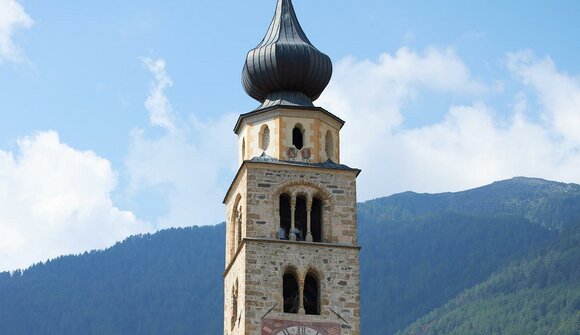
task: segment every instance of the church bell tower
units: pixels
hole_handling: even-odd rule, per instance
[[[224,274],[224,335],[360,335],[359,247],[357,243],[356,202],[356,177],[361,172],[340,163],[340,131],[345,122],[323,108],[312,105],[330,81],[332,70],[331,60],[311,44],[300,26],[290,0],[278,0],[274,17],[265,37],[257,47],[249,51],[243,69],[243,86],[248,95],[262,103],[257,109],[240,116],[233,131],[238,135],[239,169],[224,199],[227,208],[226,267]]]

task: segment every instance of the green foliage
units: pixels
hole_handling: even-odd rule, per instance
[[[462,291],[486,279],[497,269],[510,260],[520,257],[531,250],[544,244],[554,235],[545,229],[524,219],[515,217],[481,217],[447,212],[392,224],[388,229],[371,228],[372,235],[368,235],[361,226],[360,241],[364,247],[361,254],[362,325],[364,334],[391,334],[404,327],[426,313],[448,301]],[[364,220],[360,220],[366,224],[374,224]]]
[[[370,206],[367,210],[370,217],[382,222],[410,220],[432,213],[447,211],[468,213],[472,215],[483,216],[502,214],[522,217],[548,228],[556,229],[561,231],[565,228],[576,224],[580,211],[580,185],[568,184],[546,181],[541,179],[518,177],[463,192],[434,194],[419,194],[408,192],[371,201],[364,204]]]
[[[473,334],[523,334],[542,335],[546,334],[575,335],[580,334],[580,231],[574,228],[566,232],[557,242],[526,260],[511,264],[492,276],[489,280],[466,291],[445,305],[422,318],[399,334],[404,335]]]
[[[223,303],[222,276],[224,265],[224,224],[213,227],[208,227],[165,230],[152,235],[133,236],[104,251],[93,251],[77,256],[67,256],[33,266],[22,273],[17,272],[9,279],[5,272],[0,278],[0,334],[200,334],[217,334],[222,332],[222,319],[214,316],[221,313]]]
[[[490,330],[484,334],[493,334],[498,320],[491,317],[499,304],[509,308],[496,315],[514,327],[512,333],[528,333],[529,325],[549,330],[560,319],[558,334],[568,334],[578,323],[578,276],[569,270],[578,268],[578,254],[571,251],[564,257],[545,248],[550,242],[552,246],[577,246],[578,242],[558,238],[558,231],[568,232],[580,218],[580,186],[549,182],[535,179],[518,178],[465,192],[430,195],[406,193],[359,204],[359,241],[363,248],[361,254],[361,277],[362,333],[366,335],[393,334],[428,313],[444,305],[465,290],[474,287],[487,298],[463,304],[461,308],[444,307],[451,313],[412,326],[430,330],[441,329],[438,333],[477,334],[464,328],[463,321],[472,317],[472,326]],[[218,334],[223,333],[223,285],[225,226],[165,230],[152,235],[133,236],[104,251],[94,251],[75,256],[66,256],[13,273],[0,273],[0,334]],[[527,263],[528,272],[519,271],[512,263],[531,254],[538,260]],[[534,322],[519,320],[516,311],[536,311]],[[478,285],[491,277],[502,285]],[[469,301],[466,293],[452,301]],[[576,321],[570,321],[570,311],[576,311]],[[570,275],[567,282],[559,273],[563,271]],[[496,291],[497,287],[512,288],[512,291]],[[446,327],[438,329],[440,320]],[[505,270],[492,276],[499,269]]]
[[[531,251],[541,247],[557,236],[557,232],[574,226],[580,219],[580,186],[527,178],[514,178],[464,192],[435,194],[419,194],[408,192],[359,204],[358,208],[359,228],[359,240],[363,248],[361,254],[361,310],[363,333],[369,335],[392,334],[434,309],[441,306],[461,292],[487,279],[494,272],[511,261],[522,257]]]
[[[359,204],[359,240],[363,247],[361,256],[362,324],[364,335],[393,334],[428,312],[442,305],[465,289],[485,280],[497,269],[539,247],[555,237],[557,230],[562,231],[580,221],[580,186],[529,178],[514,178],[464,192],[435,194],[419,194],[408,192]]]

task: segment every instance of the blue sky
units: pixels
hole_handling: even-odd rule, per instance
[[[9,270],[68,253],[105,247],[129,235],[175,226],[214,224],[224,220],[222,197],[236,171],[235,135],[231,131],[237,116],[259,105],[245,94],[239,81],[245,54],[261,40],[273,15],[275,1],[110,1],[80,2],[62,1],[0,0],[0,270]],[[333,59],[335,70],[330,86],[317,103],[347,121],[342,135],[343,163],[364,169],[358,183],[359,201],[409,190],[420,192],[456,191],[515,176],[524,175],[580,183],[580,67],[578,46],[580,5],[577,1],[359,1],[353,2],[293,0],[297,15],[310,40]]]

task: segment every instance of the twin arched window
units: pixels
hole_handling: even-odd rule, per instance
[[[320,315],[320,287],[318,278],[314,273],[310,272],[306,275],[303,287],[300,287],[297,277],[294,271],[287,271],[283,277],[283,289],[284,309],[284,313],[303,313],[311,315]]]

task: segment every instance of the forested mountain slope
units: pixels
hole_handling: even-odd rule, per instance
[[[364,203],[364,215],[380,222],[386,221],[412,219],[433,213],[448,211],[462,212],[474,215],[505,214],[523,217],[534,223],[547,227],[561,230],[565,227],[577,223],[578,214],[580,210],[580,185],[547,181],[542,179],[534,178],[517,177],[512,179],[495,182],[489,185],[461,192],[433,194],[419,194],[412,192],[407,192],[371,201]]]
[[[518,259],[556,237],[560,231],[580,221],[580,186],[536,179],[519,177],[463,192],[435,194],[419,194],[408,192],[359,204],[359,239],[363,247],[361,255],[362,324],[364,333],[370,335],[392,334],[451,299],[464,290],[484,281],[494,272],[514,259]]]
[[[6,272],[0,280],[0,335],[35,334],[120,334],[218,334],[223,332],[221,318],[223,305],[222,278],[224,259],[224,224],[213,227],[174,229],[164,230],[152,235],[133,236],[104,251],[95,251],[77,256],[65,256],[44,264],[35,265],[9,279]]]
[[[364,335],[393,334],[433,310],[444,305],[463,291],[488,280],[494,272],[560,241],[559,231],[566,231],[580,220],[580,186],[550,182],[536,179],[516,178],[469,191],[434,195],[405,193],[359,204],[359,241],[363,248],[361,254],[361,276],[362,331]],[[150,235],[134,236],[104,251],[95,251],[76,256],[65,256],[11,275],[7,273],[0,274],[0,334],[222,334],[223,297],[222,288],[225,230],[223,224],[217,226],[166,230]]]
[[[395,222],[389,227],[370,229],[371,237],[361,233],[361,242],[364,246],[361,255],[361,290],[363,333],[371,335],[392,334],[433,309],[442,305],[462,291],[485,280],[495,271],[510,261],[523,256],[530,251],[542,246],[555,234],[522,218],[506,216],[487,217],[445,212],[402,222]]]
[[[572,229],[548,247],[537,252],[526,260],[513,263],[494,275],[487,281],[464,292],[445,305],[417,321],[399,335],[435,335],[442,334],[457,335],[470,334],[474,335],[489,334],[518,335],[522,334],[539,335],[551,334],[566,335],[580,335],[580,229]]]

